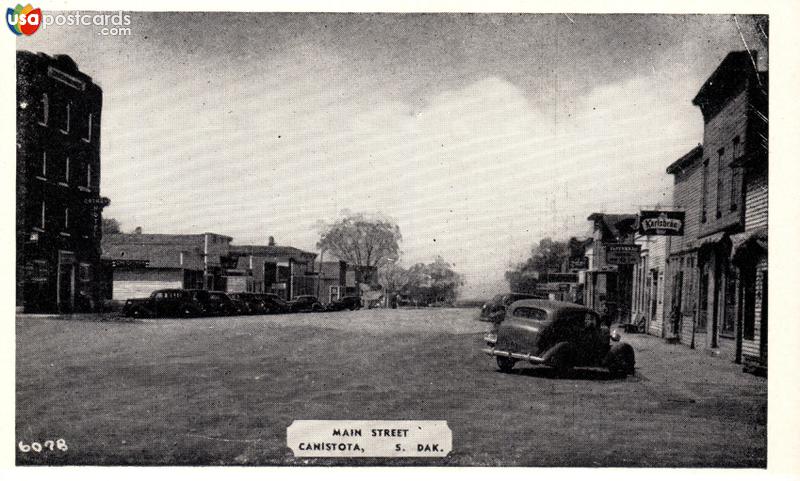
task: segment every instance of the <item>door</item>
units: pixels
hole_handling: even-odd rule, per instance
[[[71,312],[74,310],[75,278],[75,266],[72,264],[59,264],[58,268],[57,289],[57,294],[58,310],[61,312]]]
[[[683,317],[682,311],[683,311],[682,305],[683,289],[683,271],[678,271],[675,276],[675,282],[673,295],[672,299],[673,303],[670,314],[670,320],[672,324],[672,332],[673,336],[680,336],[680,334]]]

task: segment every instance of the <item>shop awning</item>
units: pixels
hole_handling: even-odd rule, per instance
[[[767,252],[768,244],[768,232],[767,228],[761,228],[733,235],[731,238],[732,243],[731,256],[732,261],[736,263],[740,263],[746,258],[755,253],[752,249],[758,249]]]
[[[703,237],[699,239],[699,247],[708,246],[712,244],[715,244],[721,241],[727,234],[726,232],[722,231]]]

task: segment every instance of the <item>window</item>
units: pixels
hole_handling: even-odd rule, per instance
[[[47,94],[43,92],[41,102],[41,106],[39,122],[40,125],[47,126],[49,118],[49,98]]]
[[[546,312],[540,309],[529,307],[519,307],[514,310],[513,315],[519,317],[530,319],[539,320],[546,320],[547,316]]]
[[[703,164],[702,177],[702,186],[701,197],[702,207],[701,222],[705,223],[707,220],[707,207],[708,183],[709,159],[706,159]]]
[[[47,170],[47,155],[46,151],[42,151],[42,155],[41,176],[46,178]]]
[[[79,266],[78,277],[80,281],[87,282],[92,280],[92,274],[91,265],[87,263],[80,263]]]
[[[87,188],[91,188],[92,184],[92,172],[91,165],[87,163],[86,170],[86,186]]]
[[[585,314],[584,323],[586,328],[597,328],[599,325],[598,320],[599,322],[599,320],[598,316],[591,312],[586,312]]]
[[[722,206],[723,190],[724,186],[723,182],[724,162],[724,156],[725,152],[724,148],[718,150],[717,177],[716,207],[716,216],[717,218],[721,217],[722,211]]]
[[[741,167],[732,164],[731,169],[730,204],[730,210],[735,212],[738,208],[738,200],[740,195],[741,175]]]
[[[733,140],[732,142],[733,146],[733,158],[732,160],[734,161],[738,160],[741,156],[742,152],[741,151],[740,137],[736,136]]]
[[[742,154],[742,150],[739,136],[737,136],[732,140],[733,148],[733,157],[731,165],[730,205],[730,211],[737,211],[739,202],[741,179],[741,167],[736,164]]]
[[[41,229],[45,229],[46,221],[46,205],[44,201],[42,201],[41,206],[40,225]]]
[[[64,227],[65,229],[69,228],[69,208],[65,208],[64,213]]]
[[[65,111],[64,128],[60,130],[65,134],[69,133],[70,129],[71,104],[70,102],[67,102],[65,109]]]
[[[88,114],[88,115],[86,136],[82,138],[82,140],[88,143],[90,143],[92,138],[93,118],[92,112]]]
[[[746,340],[754,340],[755,336],[755,320],[756,280],[755,269],[751,268],[743,269],[742,275],[744,287],[743,304],[743,309],[744,313],[743,318],[743,338]]]
[[[65,183],[69,183],[70,171],[70,161],[69,157],[65,157],[64,181]]]

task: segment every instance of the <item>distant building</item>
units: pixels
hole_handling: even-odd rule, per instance
[[[640,246],[640,255],[638,263],[633,267],[633,273],[631,307],[631,322],[644,324],[644,332],[658,336],[664,336],[664,290],[668,236],[655,236],[637,235],[634,240],[635,244]]]
[[[288,300],[300,295],[317,295],[317,284],[318,276],[314,271],[314,263],[317,254],[289,246],[280,246],[271,242],[270,245],[230,245],[229,257],[236,259],[237,270],[250,269],[250,292],[269,292],[274,293]],[[229,285],[236,286],[236,290],[248,290],[247,279],[240,280],[236,283],[231,283],[231,277],[228,277]]]
[[[584,289],[583,300],[585,305],[597,310],[607,309],[614,322],[630,323],[633,268],[638,261],[639,247],[633,242],[638,216],[634,214],[617,214],[593,213],[586,219],[593,222],[592,240],[584,253],[588,259],[588,269],[581,273]]]
[[[107,290],[106,296],[115,300],[123,300],[135,297],[147,297],[153,290],[169,288],[204,288],[210,290],[225,290],[226,286],[223,268],[223,258],[229,254],[232,237],[211,233],[182,235],[164,234],[125,233],[105,235],[102,242],[103,259],[111,268],[111,284]]]
[[[348,267],[346,262],[342,261],[330,261],[318,263],[319,283],[317,296],[321,302],[326,303],[336,300],[344,296],[346,291]]]
[[[66,55],[51,56],[23,51],[17,51],[17,102],[16,251],[16,304],[26,312],[65,312],[94,310],[99,307],[101,295],[100,271],[101,211],[110,201],[100,195],[100,126],[102,106],[102,89]]]

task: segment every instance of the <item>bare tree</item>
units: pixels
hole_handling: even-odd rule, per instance
[[[399,228],[395,223],[379,216],[368,216],[364,214],[351,214],[333,223],[324,225],[318,242],[317,248],[328,252],[351,265],[362,267],[379,267],[397,260],[399,256],[399,244],[402,239]]]

